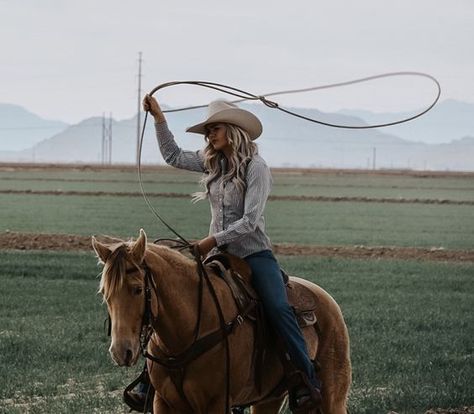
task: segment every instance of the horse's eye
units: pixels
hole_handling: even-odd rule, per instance
[[[139,286],[137,286],[132,288],[132,294],[136,296],[141,295],[143,291],[143,288]]]

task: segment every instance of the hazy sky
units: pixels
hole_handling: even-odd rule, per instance
[[[192,1],[124,0],[0,0],[0,102],[18,104],[43,117],[71,122],[111,112],[119,119],[132,117],[137,107],[137,70],[138,52],[143,51],[143,90],[148,91],[160,83],[175,80],[206,80],[225,83],[257,93],[305,87],[348,80],[384,72],[406,70],[427,72],[439,79],[443,87],[443,99],[452,98],[474,103],[474,1],[470,0],[306,0],[302,1],[252,0],[227,1],[207,0]],[[422,79],[402,78],[324,92],[280,98],[281,103],[330,110],[359,107],[376,111],[414,109],[431,101],[435,91],[432,85]],[[215,96],[193,88],[177,87],[160,96],[161,101],[173,105],[206,103]]]

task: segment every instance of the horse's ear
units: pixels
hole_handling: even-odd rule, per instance
[[[142,229],[140,229],[140,234],[138,238],[131,248],[131,254],[133,258],[133,259],[137,264],[141,264],[143,262],[145,254],[147,242],[147,237],[145,231]]]
[[[101,262],[105,264],[112,251],[109,247],[104,244],[100,243],[93,235],[91,239],[91,240],[93,248],[97,256]]]

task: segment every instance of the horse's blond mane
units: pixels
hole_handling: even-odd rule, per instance
[[[134,262],[130,254],[131,241],[127,242],[122,241],[120,244],[114,243],[108,246],[113,249],[104,266],[99,287],[99,293],[101,293],[106,301],[123,287],[126,275],[127,261],[139,268],[139,264]],[[151,250],[175,268],[184,268],[187,264],[192,263],[192,260],[178,252],[165,246],[152,244],[147,246],[147,250]]]

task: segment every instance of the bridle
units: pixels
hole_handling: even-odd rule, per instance
[[[154,319],[151,307],[152,297],[152,292],[151,288],[152,286],[156,297],[158,297],[158,293],[155,281],[152,276],[152,273],[145,261],[142,265],[135,265],[137,269],[144,276],[144,312],[142,316],[141,325],[139,332],[139,338],[141,353],[145,350],[150,338],[152,334],[153,324]],[[105,323],[107,324],[107,335],[111,337],[111,329],[112,323],[110,314],[108,311]]]
[[[152,300],[152,287],[158,299],[158,293],[157,289],[156,284],[152,275],[152,271],[144,261],[141,267],[144,272],[144,312],[142,318],[139,338],[140,344],[140,348],[141,352],[145,357],[146,348],[149,341],[153,332],[153,321],[154,319],[151,306]]]

